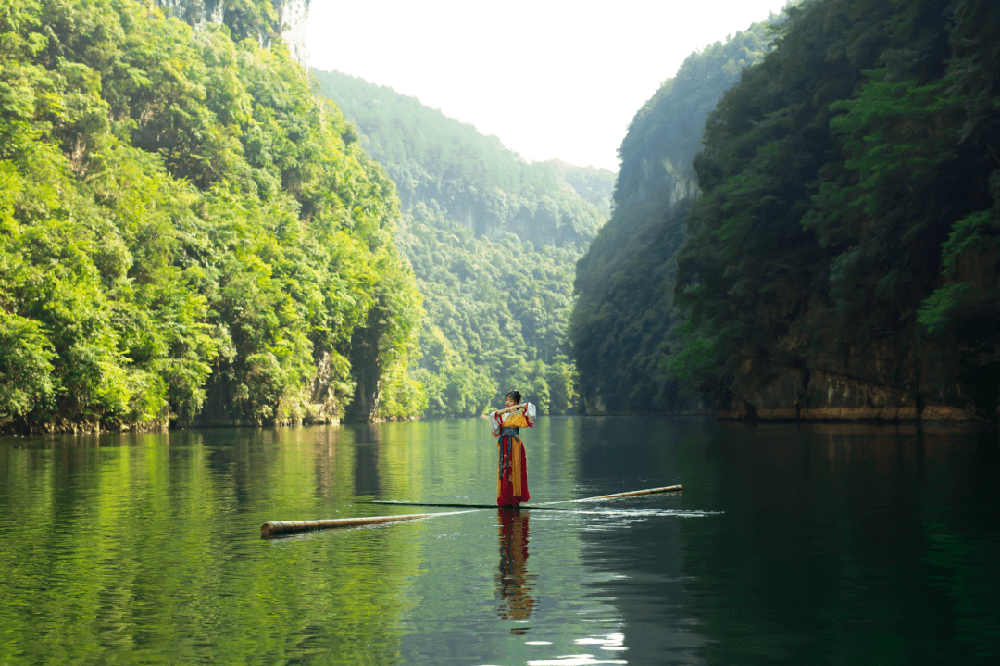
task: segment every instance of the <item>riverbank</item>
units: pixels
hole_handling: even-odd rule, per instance
[[[987,419],[971,410],[937,404],[928,405],[920,409],[913,407],[889,408],[866,407],[860,408],[755,408],[748,403],[742,410],[692,410],[652,413],[647,415],[662,416],[715,416],[722,421],[793,423],[797,422],[834,423],[840,422],[895,423],[935,422],[952,424],[985,423]],[[225,419],[201,420],[187,424],[179,424],[175,421],[151,421],[110,424],[93,421],[74,422],[63,419],[29,426],[8,424],[0,429],[0,436],[65,435],[93,435],[117,433],[161,433],[178,430],[255,427],[297,427],[315,425],[337,425],[343,423],[339,417],[316,418],[307,416],[306,418],[256,424],[242,423]],[[589,411],[579,415],[586,416],[641,416],[645,414]],[[374,422],[425,420],[418,417],[381,419]]]
[[[870,407],[840,408],[790,408],[758,409],[748,403],[742,410],[719,410],[718,415],[719,420],[761,422],[907,422],[924,421],[958,423],[985,422],[987,419],[969,409],[936,404],[926,406],[921,409],[914,407],[886,408]]]

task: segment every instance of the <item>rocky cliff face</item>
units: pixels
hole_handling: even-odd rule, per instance
[[[307,66],[308,56],[305,43],[305,27],[311,0],[271,0],[278,24],[272,28],[260,30],[258,35],[262,45],[269,45],[272,33],[280,33],[281,38],[288,46],[293,56],[303,67]],[[227,11],[226,0],[153,0],[170,15],[178,18],[197,28],[207,23],[219,25],[227,23],[227,18],[232,15],[232,10]]]
[[[305,29],[311,0],[282,0],[280,4],[279,15],[282,27],[281,38],[288,46],[293,56],[303,67],[308,68],[308,54],[305,41]]]
[[[357,329],[352,337],[350,361],[356,385],[354,398],[346,408],[343,421],[351,423],[360,423],[373,422],[376,418],[381,395],[382,357],[379,348],[380,331],[370,314],[368,327]]]
[[[155,0],[156,4],[165,10],[168,15],[178,18],[195,27],[199,27],[207,23],[222,24],[225,10],[225,0]]]
[[[787,334],[766,349],[746,349],[743,361],[734,371],[731,403],[720,412],[721,418],[754,421],[833,421],[848,420],[871,421],[964,421],[992,418],[1000,383],[1000,368],[988,366],[976,376],[960,372],[958,363],[942,366],[933,346],[916,343],[908,332],[887,336],[877,342],[841,349],[816,347],[805,332],[812,312],[795,319]],[[970,407],[964,408],[952,407],[934,398],[949,394],[961,396],[969,393]]]
[[[674,77],[665,82],[636,113],[618,150],[622,162],[615,187],[613,215],[578,264],[575,289],[579,295],[569,333],[580,376],[583,413],[677,411],[700,408],[698,402],[680,393],[681,382],[666,369],[678,348],[674,309],[675,256],[686,235],[688,208],[701,194],[694,161],[702,150],[707,118],[725,92],[739,80],[744,69],[762,61],[772,39],[768,27],[756,23],[723,44],[718,42],[690,55]]]

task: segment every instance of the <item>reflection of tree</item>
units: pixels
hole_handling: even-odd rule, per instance
[[[355,495],[381,497],[381,481],[379,472],[381,439],[380,424],[374,423],[360,423],[349,426],[353,434],[355,445]]]
[[[276,486],[283,506],[310,513],[345,508],[353,499],[355,437],[340,427],[221,430],[41,440],[18,449],[0,441],[0,513],[25,517],[24,539],[0,547],[0,643],[4,648],[0,663],[116,663],[132,661],[140,651],[145,663],[245,663],[258,654],[262,661],[321,661],[323,655],[345,655],[342,660],[392,665],[400,663],[401,612],[407,581],[418,575],[416,542],[386,537],[386,531],[357,530],[305,558],[288,558],[287,545],[274,544],[264,552],[234,546],[245,533],[247,523],[226,518],[236,513],[266,517],[274,508]],[[390,457],[378,443],[365,444],[378,452],[381,474]],[[394,475],[394,486],[406,495],[409,483]],[[184,525],[184,543],[176,541],[177,525]],[[316,480],[320,478],[332,492],[325,497]]]
[[[498,532],[500,559],[498,570],[494,577],[496,583],[497,613],[503,619],[525,619],[530,617],[536,603],[530,593],[533,586],[529,581],[534,577],[527,573],[526,562],[528,555],[529,515],[518,510],[500,508],[498,512],[499,521]]]

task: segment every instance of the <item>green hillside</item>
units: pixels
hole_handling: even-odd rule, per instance
[[[566,333],[573,301],[572,284],[574,264],[605,221],[596,208],[578,194],[572,183],[599,204],[607,196],[608,173],[548,163],[527,163],[493,137],[482,136],[473,126],[453,120],[413,98],[341,73],[315,71],[322,92],[335,101],[359,128],[361,142],[398,185],[402,214],[396,242],[413,267],[428,315],[421,333],[419,369],[412,374],[426,386],[430,416],[473,415],[501,402],[507,388],[518,387],[544,410],[566,413],[575,405],[576,382],[567,354]]]
[[[777,49],[726,95],[708,121],[705,153],[695,162],[703,195],[689,215],[691,237],[679,254],[677,293],[687,312],[689,348],[701,350],[673,363],[703,393],[734,407],[797,408],[921,409],[938,405],[968,408],[995,419],[1000,383],[1000,285],[998,279],[1000,228],[1000,6],[971,0],[901,0],[897,2],[821,0],[796,9]]]
[[[852,418],[883,419],[996,417],[1000,390],[1000,156],[1000,6],[971,0],[813,0],[786,7],[787,19],[770,35],[759,26],[694,56],[637,114],[622,145],[615,214],[579,265],[576,284],[580,297],[570,330],[587,406],[595,410],[664,410],[693,404],[714,405],[755,418]],[[703,137],[692,133],[691,125],[731,83],[707,118]]]
[[[169,419],[179,423],[291,423],[306,418],[370,418],[376,415],[380,379],[385,387],[384,417],[419,410],[421,395],[400,373],[412,348],[420,308],[414,278],[392,242],[398,205],[392,181],[359,147],[355,130],[331,103],[312,94],[305,73],[277,40],[269,50],[236,37],[269,29],[253,23],[254,11],[271,3],[251,2],[229,16],[236,24],[195,29],[143,3],[129,0],[16,0],[0,5],[0,429],[23,431],[163,427]]]

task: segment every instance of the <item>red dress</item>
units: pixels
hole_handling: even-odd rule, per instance
[[[528,407],[534,407],[526,403],[524,412],[520,411],[501,415],[495,411],[491,416],[494,434],[497,438],[498,453],[497,502],[498,506],[516,507],[521,503],[530,499],[527,480],[526,458],[523,444],[518,435],[519,427],[533,427],[532,414],[528,412]]]

